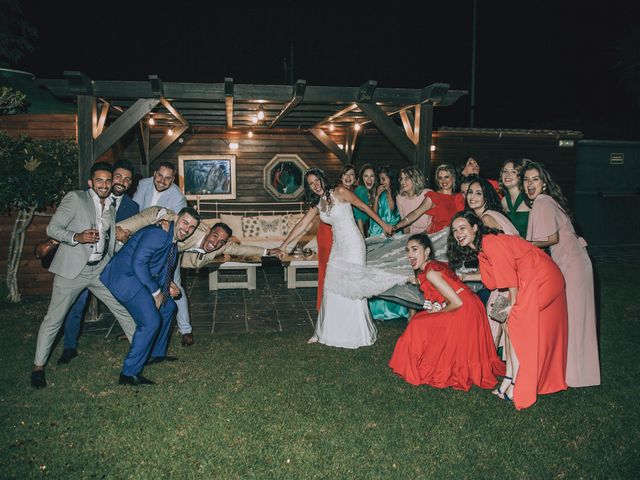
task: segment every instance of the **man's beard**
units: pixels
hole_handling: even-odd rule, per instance
[[[122,196],[126,191],[126,188],[123,189],[121,193],[118,193],[118,192],[115,187],[117,186],[121,186],[124,187],[124,185],[116,184],[115,183],[112,187],[112,194],[118,197]]]

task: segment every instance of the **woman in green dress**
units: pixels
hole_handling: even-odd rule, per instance
[[[377,179],[373,165],[366,163],[360,169],[358,177],[358,187],[356,188],[354,193],[366,204],[373,208],[377,186]],[[368,215],[359,209],[354,207],[354,216],[359,229],[365,238],[368,231],[368,223],[369,219]]]
[[[390,225],[394,225],[400,221],[401,217],[397,208],[396,197],[399,192],[398,170],[390,166],[381,166],[377,172],[377,179],[379,184],[376,190],[373,209],[384,221]],[[379,299],[369,299],[369,307],[373,318],[377,320],[388,320],[408,317],[408,309],[405,307],[392,302]],[[384,231],[374,222],[370,222],[368,233],[369,237],[384,235]]]
[[[502,207],[510,221],[517,229],[521,237],[526,238],[530,208],[525,204],[521,184],[523,169],[526,159],[517,159],[513,160],[508,160],[504,163],[500,172],[500,177],[499,186],[503,197],[501,201]]]

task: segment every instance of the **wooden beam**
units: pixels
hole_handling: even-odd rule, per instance
[[[94,125],[93,120],[95,115],[96,105],[96,101],[95,97],[87,95],[78,95],[77,99],[78,107],[78,135],[79,157],[78,161],[79,171],[78,185],[82,190],[86,187],[89,176],[90,169],[94,162],[94,137],[93,139]]]
[[[190,126],[184,125],[173,128],[173,135],[166,134],[156,145],[154,145],[149,154],[149,165],[151,165],[162,153],[184,133]]]
[[[234,97],[234,86],[232,78],[225,78],[224,88],[225,96],[225,105],[227,124],[227,128],[233,128]]]
[[[128,109],[105,131],[94,141],[93,161],[94,161],[102,155],[118,141],[125,134],[132,128],[159,104],[161,100],[154,98],[144,98],[137,101]]]
[[[414,136],[414,129],[412,124],[407,115],[407,111],[403,110],[399,112],[399,113],[403,126],[405,133],[410,140],[415,144],[416,140]]]
[[[422,171],[426,179],[429,178],[431,174],[431,151],[433,124],[433,111],[434,105],[427,103],[422,105],[420,112],[419,123],[420,129],[418,133],[418,140],[416,160],[416,164]]]
[[[344,151],[338,147],[338,146],[322,129],[318,128],[312,128],[308,131],[316,138],[333,154],[344,164],[348,163],[347,157]]]
[[[175,109],[171,103],[163,97],[162,98],[161,96],[160,101],[165,108],[181,123],[188,126],[188,123],[180,113],[179,111]]]
[[[356,151],[359,144],[360,140],[364,134],[365,128],[364,126],[361,126],[359,130],[357,130],[350,128],[347,131],[347,138],[345,147],[347,150],[347,163],[352,163],[355,156]]]
[[[140,155],[140,172],[143,177],[149,176],[149,125],[145,118],[139,122],[138,130],[137,128],[136,133],[137,137]]]
[[[442,103],[448,92],[450,85],[445,83],[434,83],[422,89],[420,103],[430,102],[432,104],[438,104]]]
[[[94,134],[94,138],[98,136],[103,132],[107,116],[110,108],[110,103],[103,101],[99,117],[97,121]]]
[[[358,107],[362,110],[380,131],[405,158],[413,165],[416,159],[416,148],[412,141],[408,139],[392,120],[387,116],[381,108],[374,103],[364,102],[357,102]]]
[[[154,74],[148,76],[151,89],[152,96],[159,97],[164,97],[164,88],[163,83],[159,76]]]
[[[421,116],[420,118],[421,110],[421,104],[417,104],[415,107],[415,118],[410,110],[407,110],[406,113],[413,125],[413,140],[416,146],[419,140],[419,135]]]
[[[360,102],[371,102],[373,98],[375,91],[377,87],[377,82],[373,80],[370,80],[360,86],[356,99],[357,103]]]
[[[306,80],[298,80],[295,85],[292,99],[285,106],[272,122],[269,126],[269,128],[272,128],[300,103],[303,99],[306,86]]]
[[[357,105],[354,103],[350,104],[350,105],[331,115],[318,123],[314,128],[318,128],[321,126],[332,122],[357,108]]]
[[[68,88],[71,94],[75,95],[77,94],[93,96],[93,90],[93,83],[91,79],[87,76],[81,72],[77,71],[64,71],[63,74],[67,82]]]

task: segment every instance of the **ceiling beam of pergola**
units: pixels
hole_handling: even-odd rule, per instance
[[[294,87],[293,96],[291,99],[274,119],[268,128],[273,128],[290,112],[303,100],[306,87],[306,80],[298,80]]]
[[[326,149],[337,157],[343,164],[347,164],[349,160],[343,149],[339,148],[332,138],[325,133],[322,129],[318,128],[312,128],[308,131],[324,145]]]

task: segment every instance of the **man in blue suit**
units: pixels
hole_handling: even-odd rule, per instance
[[[111,199],[116,211],[116,222],[119,222],[139,213],[140,208],[138,204],[129,197],[126,192],[131,185],[134,171],[133,165],[129,161],[121,160],[114,164],[113,169],[113,175],[111,195]],[[64,349],[62,354],[58,361],[58,364],[68,364],[77,354],[77,350],[78,338],[80,333],[83,314],[89,301],[89,290],[85,289],[79,296],[67,314],[64,326]]]
[[[149,385],[155,383],[141,375],[145,363],[151,363],[177,359],[166,355],[171,322],[177,308],[173,298],[180,295],[180,291],[172,280],[178,259],[177,242],[183,241],[193,233],[199,224],[200,218],[196,210],[190,207],[185,207],[180,211],[176,221],[170,223],[168,231],[155,225],[144,228],[132,236],[121,250],[112,259],[100,275],[100,279],[113,295],[127,310],[133,318],[136,326],[129,351],[125,359],[118,383],[125,385]]]
[[[187,201],[180,189],[174,182],[175,178],[175,166],[171,162],[163,161],[158,165],[152,177],[141,180],[133,198],[140,206],[141,210],[154,206],[162,207],[177,212],[187,206]],[[178,307],[177,316],[177,323],[179,332],[182,336],[182,346],[190,346],[194,343],[188,308],[188,304],[185,292],[181,284],[180,268],[176,268],[173,280],[181,291],[181,297],[175,301]]]

